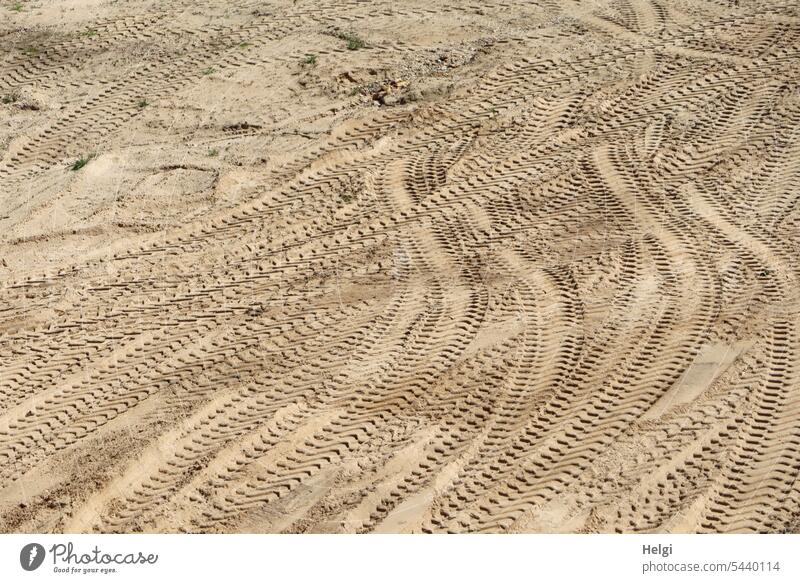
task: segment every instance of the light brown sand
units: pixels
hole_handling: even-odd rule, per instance
[[[493,1],[24,0],[0,5],[0,484],[0,531],[431,532],[800,531],[800,207],[800,9],[796,2],[703,0]],[[79,171],[68,166],[89,153],[95,156]],[[348,50],[347,33],[366,42]]]

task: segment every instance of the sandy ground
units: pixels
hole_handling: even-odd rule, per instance
[[[0,530],[63,532],[771,532],[800,531],[800,58],[800,8],[796,2],[698,0],[482,1],[2,0],[0,21]]]

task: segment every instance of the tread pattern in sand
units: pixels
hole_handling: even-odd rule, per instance
[[[692,2],[692,13],[660,0],[623,0],[606,3],[464,3],[316,2],[217,26],[182,25],[185,7],[95,22],[96,36],[53,40],[33,58],[13,57],[0,68],[0,89],[34,86],[56,92],[71,83],[87,83],[87,98],[18,142],[0,159],[0,187],[9,193],[48,171],[74,142],[97,143],[124,130],[140,112],[135,100],[146,93],[152,101],[192,86],[209,66],[221,72],[294,63],[307,51],[292,36],[358,22],[403,22],[408,39],[372,43],[373,55],[429,50],[409,32],[424,19],[468,18],[497,25],[481,59],[444,98],[385,107],[348,120],[280,170],[278,184],[241,203],[145,238],[120,239],[110,251],[49,272],[10,272],[0,287],[0,525],[6,530],[361,532],[655,531],[778,532],[797,529],[800,518],[800,320],[798,316],[800,151],[799,20],[797,5],[765,2],[723,10],[716,2]],[[88,80],[84,61],[118,44],[171,36],[181,45],[181,56],[159,55],[132,76]],[[111,439],[123,441],[111,474],[100,480],[93,469],[63,475],[82,492],[58,490],[59,477],[30,495],[45,468],[59,468],[82,451],[90,456]],[[543,38],[575,48],[551,57],[534,52]],[[541,24],[498,25],[505,10]]]

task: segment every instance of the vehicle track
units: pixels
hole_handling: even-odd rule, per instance
[[[144,114],[136,99],[164,100],[202,82],[211,66],[222,79],[257,67],[298,69],[305,54],[345,60],[351,52],[332,33],[372,22],[377,30],[365,49],[376,68],[401,54],[408,63],[445,50],[447,39],[431,46],[413,32],[415,23],[455,18],[495,28],[458,74],[440,73],[453,87],[419,99],[392,102],[359,85],[370,112],[354,107],[307,149],[291,153],[247,198],[200,213],[176,227],[133,238],[120,234],[108,248],[51,269],[8,269],[0,282],[0,524],[4,530],[226,532],[782,532],[795,527],[800,506],[800,293],[799,289],[800,16],[795,5],[772,2],[720,11],[716,3],[698,1],[690,14],[659,0],[592,3],[330,2],[261,9],[262,3],[235,2],[228,20],[190,18],[191,4],[91,22],[92,35],[52,36],[33,55],[13,54],[0,67],[0,91],[74,92],[57,116],[13,139],[0,160],[1,217],[15,225],[26,212],[53,204],[37,187],[69,153],[111,142]],[[67,457],[81,451],[103,459],[103,439],[126,434],[125,456],[108,461],[113,472],[74,484],[55,520],[47,506]],[[105,54],[142,42],[156,46],[146,65],[96,78],[86,74]],[[241,124],[223,132],[225,140],[270,136],[274,128]],[[541,39],[573,48],[547,53]],[[425,75],[408,73],[421,86]]]

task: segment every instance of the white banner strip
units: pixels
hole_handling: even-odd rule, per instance
[[[163,580],[226,583],[233,581],[286,581],[291,580],[358,583],[437,581],[506,581],[510,582],[561,581],[698,581],[800,581],[798,554],[800,536],[796,535],[354,535],[32,535],[0,535],[0,582],[86,580],[115,582]]]

